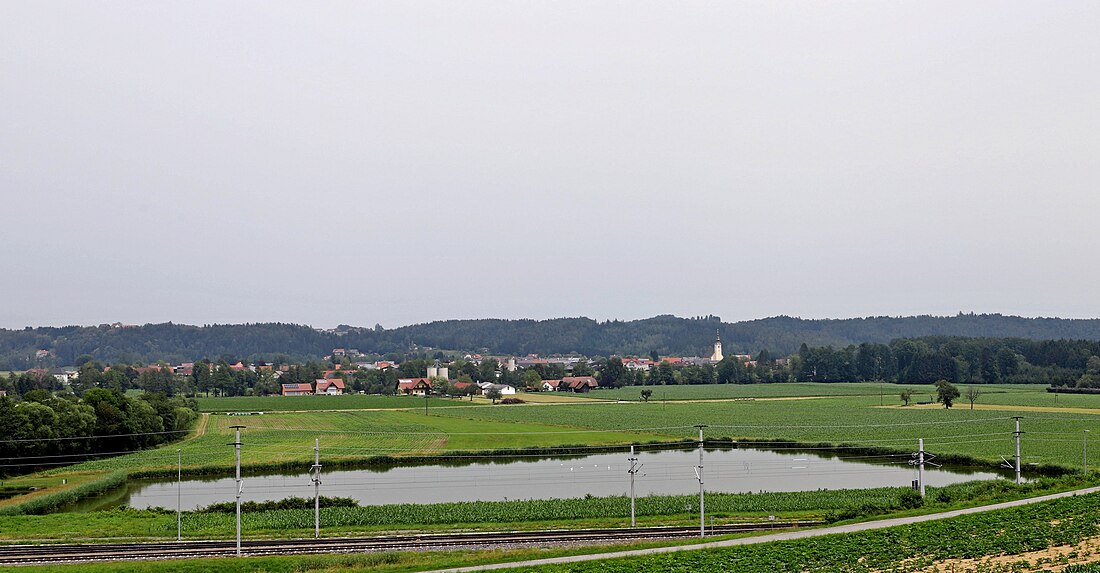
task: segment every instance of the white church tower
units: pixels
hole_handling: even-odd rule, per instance
[[[720,338],[720,334],[716,329],[716,339],[714,343],[713,350],[710,360],[714,362],[719,362],[723,359],[722,344]]]

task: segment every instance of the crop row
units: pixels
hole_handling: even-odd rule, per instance
[[[1009,509],[874,531],[718,549],[680,552],[668,554],[522,569],[544,573],[572,572],[631,573],[642,571],[682,572],[713,571],[730,571],[770,573],[804,571],[918,571],[946,559],[970,559],[1003,554],[1015,555],[1061,545],[1073,545],[1100,533],[1096,516],[1100,508],[1100,495],[1093,494]],[[1096,568],[1078,567],[1076,571],[1094,571]]]
[[[440,503],[436,504],[397,504],[362,507],[336,507],[322,509],[321,520],[325,527],[497,523],[604,518],[629,518],[629,498],[624,496],[567,499]],[[814,512],[820,516],[830,512],[846,512],[872,507],[885,511],[905,504],[910,490],[903,488],[878,488],[874,489],[734,494],[710,493],[706,499],[708,515],[716,517]],[[275,510],[245,514],[242,523],[247,530],[279,530],[313,528],[313,512],[308,510]],[[636,499],[637,516],[668,516],[698,513],[698,498],[690,495],[680,496],[650,496]],[[234,515],[211,513],[195,513],[185,516],[184,528],[208,531],[227,531],[233,527]]]

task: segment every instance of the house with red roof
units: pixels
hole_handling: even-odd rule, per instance
[[[540,386],[541,391],[554,391],[558,390],[562,380],[558,379],[553,379],[549,380],[543,380]]]
[[[432,391],[431,383],[429,378],[402,378],[398,380],[397,393],[404,395],[412,395],[423,396]]]
[[[560,382],[557,388],[558,391],[567,391],[577,393],[587,393],[592,389],[598,387],[598,383],[594,377],[590,376],[582,376],[580,377],[564,377]]]
[[[313,395],[313,388],[311,384],[305,383],[295,383],[291,384],[282,384],[281,387],[283,396],[298,396]]]
[[[318,379],[315,383],[316,390],[315,391],[316,395],[342,395],[345,391],[345,384],[343,380],[338,378],[332,379]]]
[[[134,367],[133,370],[139,375],[152,371],[169,370],[171,368],[165,366],[157,365],[142,367]]]

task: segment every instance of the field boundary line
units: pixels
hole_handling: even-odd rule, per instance
[[[960,516],[1016,507],[1081,495],[1100,493],[1100,486],[1093,487],[988,505],[923,515],[895,518],[820,528],[790,531],[765,535],[686,545],[539,559],[506,563],[499,563],[434,570],[426,573],[459,573],[561,564],[663,554],[677,552],[731,547],[801,539],[882,529],[918,523],[948,519]]]

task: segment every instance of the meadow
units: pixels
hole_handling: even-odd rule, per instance
[[[425,412],[415,409],[306,412],[275,412],[249,416],[208,415],[202,434],[162,448],[88,462],[75,466],[48,470],[48,475],[75,471],[104,471],[127,470],[134,476],[176,472],[178,448],[184,472],[191,474],[228,473],[234,465],[234,449],[227,445],[234,440],[234,426],[242,425],[242,468],[273,469],[286,466],[298,468],[312,459],[315,439],[319,439],[327,465],[383,457],[407,457],[439,455],[448,452],[464,452],[519,448],[550,448],[574,445],[583,446],[613,445],[662,439],[661,435],[610,429],[575,429],[552,424],[454,418],[441,415],[447,409]]]
[[[675,398],[581,406],[482,408],[441,411],[439,415],[469,420],[536,423],[586,429],[642,429],[690,439],[697,434],[694,425],[707,425],[705,436],[715,439],[795,441],[804,444],[824,444],[821,449],[840,453],[849,448],[828,447],[841,445],[888,449],[901,452],[916,451],[918,439],[924,438],[926,450],[936,453],[971,457],[992,464],[1014,454],[1014,416],[1021,416],[1023,463],[1033,465],[1058,465],[1069,468],[1082,467],[1084,430],[1100,430],[1100,395],[1061,395],[1056,399],[1039,386],[984,386],[973,411],[964,399],[948,410],[937,404],[916,404],[929,399],[931,386],[906,386],[915,392],[910,406],[902,406],[899,387],[879,396],[878,384],[814,384],[802,389],[800,396],[780,396],[800,389],[774,385],[657,387]],[[850,395],[827,395],[831,392],[846,392]],[[715,397],[726,391],[725,400]]]
[[[708,425],[704,433],[712,445],[741,441],[775,449],[795,449],[842,457],[862,455],[866,451],[915,452],[919,437],[939,462],[957,455],[993,467],[1014,454],[1013,415],[1021,416],[1024,470],[1038,466],[1059,466],[1073,472],[1082,468],[1084,430],[1100,429],[1100,395],[1051,395],[1039,386],[985,386],[974,411],[964,400],[949,410],[933,404],[901,406],[898,386],[873,384],[773,384],[769,385],[655,387],[668,398],[646,402],[614,398],[619,393],[638,392],[639,388],[595,392],[587,396],[552,396],[553,402],[494,406],[485,401],[453,403],[453,407],[430,407],[425,415],[421,398],[358,396],[301,398],[317,404],[359,404],[365,407],[289,411],[279,411],[269,405],[289,398],[273,397],[252,399],[263,415],[237,416],[206,414],[193,435],[183,441],[152,450],[111,457],[5,480],[4,487],[39,487],[35,493],[0,501],[0,512],[17,511],[31,499],[33,508],[49,508],[49,497],[116,478],[121,471],[133,477],[175,475],[178,448],[184,474],[229,474],[233,465],[232,426],[242,424],[242,466],[247,470],[301,469],[312,460],[314,439],[320,439],[323,462],[329,467],[472,452],[490,452],[498,455],[544,453],[572,448],[577,451],[636,443],[691,441],[697,438],[696,424]],[[919,401],[931,387],[910,387]],[[76,521],[95,518],[68,516]],[[403,407],[382,409],[386,403]]]

